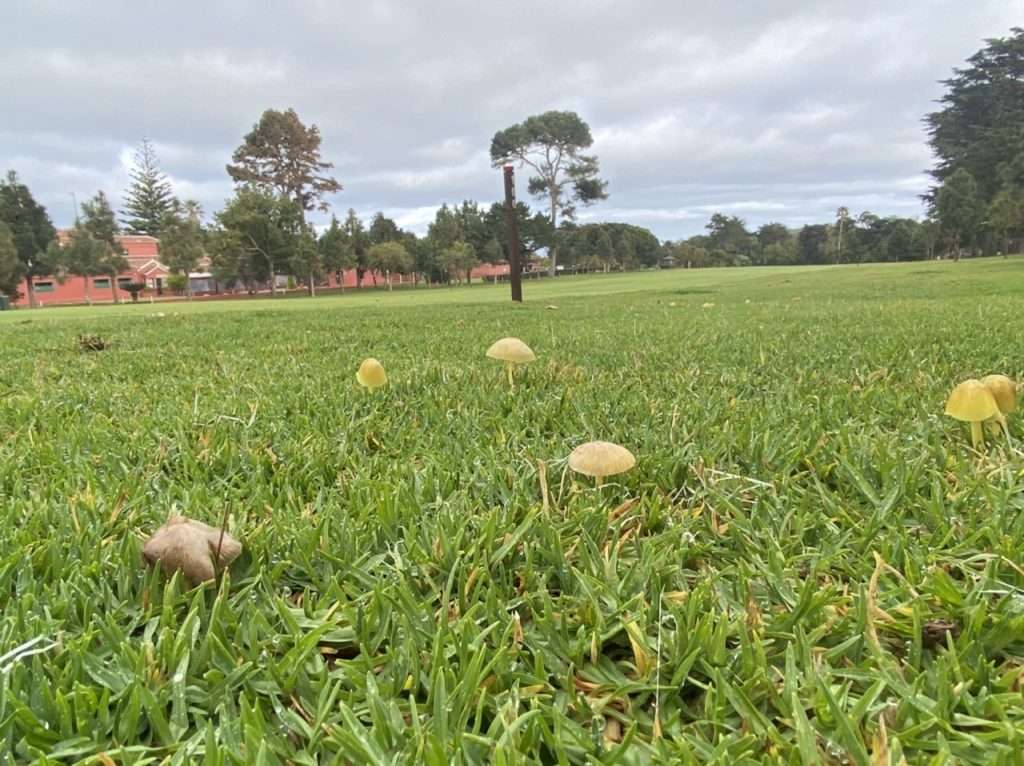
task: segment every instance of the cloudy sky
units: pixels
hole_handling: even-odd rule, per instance
[[[942,89],[937,83],[989,38],[1005,34],[1022,18],[1020,0],[801,1],[559,0],[492,3],[475,0],[397,1],[282,0],[273,3],[232,0],[123,1],[5,0],[0,6],[0,169],[15,168],[61,226],[73,219],[72,192],[81,200],[101,189],[120,201],[133,149],[142,136],[151,138],[179,196],[196,198],[212,213],[232,191],[223,165],[265,108],[292,108],[323,131],[323,158],[333,162],[345,190],[329,200],[341,212],[351,206],[366,217],[381,209],[408,228],[422,232],[438,204],[470,198],[490,202],[501,196],[500,172],[490,169],[487,149],[494,131],[549,108],[576,110],[591,126],[610,197],[580,217],[632,222],[670,239],[699,232],[713,210],[739,215],[753,226],[773,219],[792,225],[831,218],[837,205],[884,214],[919,215],[930,157],[920,121]]]

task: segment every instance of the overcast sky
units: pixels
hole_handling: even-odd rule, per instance
[[[323,157],[333,163],[344,190],[329,201],[341,213],[350,206],[366,217],[381,209],[405,227],[422,232],[438,204],[470,198],[490,203],[501,195],[500,173],[489,166],[488,149],[493,132],[549,108],[575,110],[591,125],[610,198],[580,214],[583,219],[624,221],[649,227],[663,239],[698,233],[714,210],[740,215],[752,226],[774,219],[792,225],[831,218],[838,207],[917,217],[931,159],[920,120],[942,91],[937,82],[982,46],[983,38],[1004,35],[1021,19],[1021,0],[921,0],[840,2],[780,0],[719,2],[594,0],[498,3],[466,1],[262,2],[4,0],[0,5],[0,169],[15,168],[60,226],[73,220],[72,192],[81,200],[101,189],[120,203],[133,148],[144,135],[152,140],[179,196],[197,198],[211,213],[232,193],[224,163],[265,108],[293,108],[323,133]]]

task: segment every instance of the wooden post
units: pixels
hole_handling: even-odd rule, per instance
[[[514,302],[522,302],[521,263],[520,243],[516,211],[514,177],[514,169],[512,165],[505,165],[503,169],[504,181],[508,254],[510,269],[511,297]]]

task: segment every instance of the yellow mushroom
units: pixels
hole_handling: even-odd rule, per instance
[[[529,363],[535,361],[536,357],[530,347],[521,340],[514,337],[509,337],[496,341],[486,352],[487,357],[501,361],[505,363],[510,388],[514,388],[513,370],[516,365]]]
[[[973,379],[969,379],[956,386],[948,398],[945,409],[945,414],[958,420],[970,423],[971,427],[972,444],[977,450],[984,442],[982,423],[991,418],[1001,418],[1001,413],[995,398],[989,389],[980,381]]]
[[[994,374],[983,377],[980,381],[992,394],[1002,415],[1007,415],[1017,411],[1017,391],[1014,382],[1005,375]]]
[[[981,379],[982,383],[992,394],[1000,411],[1001,417],[991,420],[986,424],[991,434],[998,435],[1001,425],[1009,441],[1010,437],[1006,417],[1017,410],[1017,388],[1015,384],[1009,377],[999,374],[992,374]]]
[[[356,374],[356,377],[359,384],[372,391],[383,386],[387,383],[387,375],[381,363],[376,358],[367,358],[361,364]]]
[[[602,441],[592,441],[577,446],[569,456],[569,466],[573,471],[595,478],[597,486],[601,486],[606,477],[626,472],[635,466],[636,460],[633,454],[626,448],[610,442]]]

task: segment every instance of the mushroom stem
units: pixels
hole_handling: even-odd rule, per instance
[[[514,384],[513,369],[514,365],[510,362],[506,362],[506,368],[508,381],[509,383],[510,389],[514,389]]]
[[[603,484],[604,478],[603,476],[596,476],[595,479],[595,484],[596,488],[600,488]]]
[[[984,435],[981,421],[971,421],[971,428],[972,446],[976,449],[980,449],[984,444]]]

